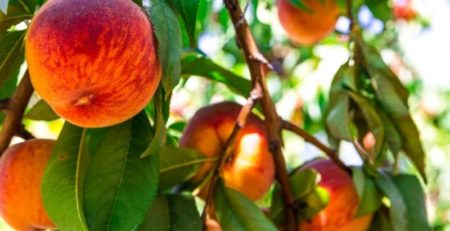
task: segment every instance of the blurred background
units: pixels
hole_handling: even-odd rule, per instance
[[[428,214],[434,230],[450,231],[450,31],[450,0],[380,0],[354,0],[365,4],[357,14],[359,25],[363,28],[366,41],[380,49],[384,60],[398,76],[410,93],[409,103],[413,117],[420,131],[423,144],[427,154],[427,171],[429,182],[426,186]],[[276,0],[249,0],[246,17],[262,51],[280,74],[270,73],[268,81],[270,90],[279,112],[282,117],[301,126],[324,142],[327,142],[323,119],[325,106],[328,100],[328,91],[336,70],[349,58],[348,35],[349,20],[343,16],[338,20],[335,32],[317,45],[309,47],[299,47],[289,41],[278,20],[275,4]],[[199,51],[209,57],[216,63],[240,76],[249,77],[248,70],[234,39],[234,29],[230,24],[227,12],[221,0],[203,0],[198,15]],[[246,101],[221,84],[201,78],[186,76],[175,90],[171,104],[171,118],[169,124],[183,124],[202,106],[223,100]],[[285,152],[290,169],[320,154],[319,150],[293,135],[285,133]],[[26,127],[37,137],[56,139],[64,121],[40,122],[25,120]],[[346,163],[352,165],[358,165],[362,163],[350,145],[342,145],[341,156]],[[0,230],[10,230],[3,224],[0,220]],[[407,172],[410,167],[405,161],[403,167]],[[38,97],[34,96],[32,103],[38,102]],[[248,2],[240,1],[243,5]],[[20,142],[20,138],[13,141]]]

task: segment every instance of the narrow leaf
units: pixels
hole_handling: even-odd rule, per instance
[[[159,175],[159,164],[158,155],[141,159],[140,155],[147,146],[152,135],[149,121],[145,113],[140,113],[131,120],[111,127],[99,129],[89,129],[87,136],[87,147],[90,157],[89,165],[86,172],[85,187],[85,197],[84,204],[86,217],[90,230],[133,230],[142,222],[152,201],[156,197]]]
[[[59,117],[52,109],[44,100],[41,100],[33,106],[25,115],[24,117],[28,119],[35,120],[51,121],[54,120],[58,119]]]
[[[202,230],[202,225],[198,211],[196,207],[195,201],[192,196],[178,195],[164,195],[158,197],[149,209],[146,219],[139,229],[141,231],[168,231],[187,230],[198,231]]]
[[[352,170],[353,180],[359,199],[359,206],[357,211],[354,217],[358,217],[373,213],[378,210],[381,205],[382,196],[373,179],[365,174],[362,168],[358,167],[353,167]]]
[[[351,123],[350,108],[350,101],[349,97],[346,92],[346,87],[354,85],[354,69],[347,64],[343,64],[340,68],[336,74],[332,82],[329,98],[330,100],[327,106],[325,115],[327,132],[336,139],[340,139],[349,141],[353,141],[353,136],[350,127]]]
[[[166,146],[160,150],[160,181],[159,190],[162,190],[170,188],[185,181],[196,173],[200,165],[207,161],[216,161],[216,158],[207,158],[202,154],[195,150],[186,148],[174,147],[170,146]]]
[[[250,200],[240,193],[232,189],[227,188],[224,186],[222,181],[219,181],[216,187],[216,194],[214,200],[214,204],[219,222],[223,230],[231,230],[238,231],[255,230],[262,231],[271,230],[276,231],[277,229],[270,220],[266,218],[259,208]]]
[[[167,133],[166,122],[164,117],[163,106],[164,101],[163,96],[162,90],[160,89],[159,88],[155,94],[153,102],[154,102],[155,110],[154,120],[155,122],[155,134],[147,148],[141,155],[142,158],[150,156],[156,154],[161,148],[165,146],[166,142]]]
[[[182,0],[170,0],[170,1],[174,6],[175,4],[176,9],[183,20],[184,23],[189,37],[190,43],[190,45],[192,48],[196,46],[196,24],[197,16],[200,0],[188,0],[190,1]]]
[[[376,93],[376,96],[383,109],[392,120],[398,131],[402,139],[403,149],[405,153],[412,161],[418,170],[422,177],[426,180],[425,167],[425,155],[423,147],[420,140],[420,135],[416,126],[409,112],[407,104],[408,93],[397,78],[382,60],[376,49],[364,44],[359,40],[357,40],[360,47],[364,55],[366,69],[368,70],[370,75],[373,80],[373,87]]]
[[[416,176],[412,175],[403,174],[399,174],[393,178],[394,182],[397,186],[404,199],[407,209],[407,213],[408,231],[426,231],[431,230],[428,220],[425,203],[425,197],[423,189],[419,181]]]
[[[66,123],[60,136],[46,172],[42,188],[45,206],[50,216],[60,229],[65,230],[135,230],[144,218],[152,200],[156,196],[159,172],[158,166],[159,162],[157,155],[141,160],[140,155],[147,146],[151,137],[149,120],[143,112],[142,113],[132,119],[120,124],[110,127],[98,129],[82,129]]]
[[[161,83],[166,93],[170,93],[175,85],[178,83],[180,77],[181,65],[180,59],[181,55],[182,45],[180,26],[177,17],[165,0],[151,0],[151,6],[147,10],[151,18],[154,28],[157,40],[158,40],[158,56],[162,66],[163,74]]]
[[[194,52],[187,52],[183,54],[182,61],[182,75],[185,76],[192,76],[192,75],[204,77],[211,80],[219,82],[224,84],[231,89],[242,96],[247,97],[250,91],[251,87],[251,82],[248,80],[218,65],[206,57],[198,53]]]
[[[83,182],[85,173],[87,153],[80,146],[84,141],[84,129],[70,124],[66,123],[63,128],[61,133],[58,139],[51,158],[48,164],[44,175],[42,187],[42,197],[45,209],[53,222],[62,230],[73,230],[88,231],[83,205],[83,190],[81,182]]]
[[[403,197],[401,193],[397,187],[394,182],[389,176],[382,172],[379,177],[375,181],[377,185],[390,200],[390,217],[394,231],[407,231],[407,208]]]
[[[15,25],[27,19],[31,19],[33,14],[29,12],[25,4],[19,2],[19,1],[15,0],[11,0],[7,6],[7,11],[2,9],[0,11],[0,35],[2,34],[14,25]],[[8,2],[8,0],[0,0],[0,5],[6,3],[1,3],[2,1],[4,2]]]
[[[375,159],[379,155],[381,151],[383,146],[385,133],[384,126],[380,117],[379,116],[375,105],[371,104],[371,102],[364,97],[353,92],[349,92],[349,94],[354,101],[358,106],[363,114],[366,121],[372,134],[374,135],[376,142],[373,152],[375,156],[370,156]]]
[[[14,31],[12,32],[8,32],[0,36],[0,86],[6,81],[16,75],[21,65],[24,61],[24,47],[23,40],[27,31]]]

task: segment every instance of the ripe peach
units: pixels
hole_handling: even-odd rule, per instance
[[[301,169],[315,169],[320,173],[321,177],[319,185],[328,191],[330,197],[329,202],[325,209],[320,212],[311,221],[304,221],[300,223],[300,230],[319,231],[364,231],[368,229],[372,219],[372,214],[361,217],[355,219],[354,216],[357,211],[359,203],[358,196],[351,177],[342,169],[330,160],[324,159],[316,159],[304,165]]]
[[[49,0],[39,11],[32,21],[27,36],[25,45],[26,51],[26,58],[32,83],[37,92],[60,116],[74,124],[85,127],[101,127],[113,125],[124,121],[132,117],[142,110],[152,97],[158,85],[161,75],[161,68],[156,53],[156,42],[153,37],[152,26],[144,12],[130,0]]]
[[[51,156],[55,141],[50,140],[36,139],[15,145],[7,149],[0,160],[0,215],[13,227],[18,230],[46,229],[55,228],[55,225],[52,223],[43,207],[41,196],[41,184],[43,175],[48,161]]]
[[[298,7],[289,2],[291,0],[278,0],[277,4],[278,10],[278,15],[280,22],[290,39],[299,44],[306,45],[311,45],[319,41],[328,35],[334,28],[339,15],[339,8],[335,0],[326,0],[322,1],[316,0],[304,0],[300,1],[306,6],[307,10]]]
[[[237,136],[232,156],[222,170],[221,174],[227,186],[241,192],[252,200],[256,200],[262,197],[269,189],[274,179],[274,162],[268,148],[268,140],[266,130],[262,120],[253,114],[250,114],[245,125]],[[242,106],[231,102],[223,102],[217,104],[211,105],[198,110],[188,124],[180,141],[180,145],[198,150],[208,157],[218,156],[224,148],[224,144],[232,132],[238,115]],[[208,172],[212,170],[213,163],[207,162],[202,165],[197,173],[192,179],[195,182],[199,182]]]

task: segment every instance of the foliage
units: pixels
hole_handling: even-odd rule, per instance
[[[196,84],[188,106],[197,109],[202,104],[207,104],[218,98],[240,100],[247,98],[252,87],[247,66],[225,7],[210,0],[153,0],[149,1],[135,1],[150,17],[158,44],[158,55],[163,71],[163,78],[152,102],[140,113],[126,122],[110,127],[94,129],[81,128],[66,122],[58,135],[56,148],[46,171],[42,189],[44,203],[50,217],[61,230],[201,230],[203,205],[197,201],[195,186],[189,180],[204,162],[216,163],[219,158],[207,158],[195,150],[179,147],[178,142],[189,112],[181,116],[174,113],[173,105],[179,91],[189,92],[188,83]],[[357,0],[352,7],[355,12],[364,6],[386,26],[379,39],[373,38],[370,33],[356,25],[355,32],[333,33],[318,45],[336,46],[350,54],[344,58],[332,81],[316,93],[314,99],[301,106],[289,102],[290,111],[301,115],[301,122],[291,119],[310,133],[326,134],[330,146],[335,150],[348,143],[354,146],[355,158],[360,158],[363,165],[351,168],[354,183],[360,202],[356,217],[374,213],[371,230],[431,230],[426,211],[424,185],[427,181],[427,157],[408,100],[414,92],[399,79],[382,57],[381,52],[391,40],[389,36],[394,29],[386,29],[394,20],[389,1]],[[302,77],[306,68],[314,69],[322,64],[315,47],[299,47],[289,42],[272,24],[274,19],[275,0],[263,1],[250,1],[246,15],[257,44],[276,72],[271,72],[267,80],[274,102],[282,104],[285,95],[293,94],[309,81]],[[219,178],[213,201],[216,217],[223,230],[274,230],[283,225],[286,215],[280,184],[276,183],[266,199],[254,203],[240,193],[228,188]],[[9,98],[15,90],[24,60],[24,41],[27,31],[18,25],[29,21],[44,1],[0,0],[0,97]],[[289,180],[292,187],[299,220],[309,220],[328,204],[329,196],[325,190],[317,185],[321,175],[312,170],[297,172],[298,164],[288,163]],[[35,104],[30,104],[24,117],[27,124],[42,121],[48,122],[60,119],[44,101],[35,96]],[[371,149],[363,147],[364,139],[370,132],[376,141]],[[308,10],[303,0],[291,0],[297,7]]]

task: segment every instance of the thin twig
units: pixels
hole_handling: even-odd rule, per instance
[[[261,88],[262,94],[261,104],[263,113],[265,117],[265,124],[268,132],[269,140],[269,148],[273,156],[276,168],[276,177],[281,187],[285,207],[287,212],[286,222],[285,226],[287,230],[298,230],[298,227],[295,213],[295,209],[293,206],[294,198],[288,177],[285,160],[281,148],[281,121],[276,111],[275,106],[270,96],[266,82],[265,70],[268,62],[266,60],[259,50],[246,20],[237,0],[223,0],[228,11],[236,31],[236,40],[243,52],[250,71],[252,82],[254,85],[259,84]]]
[[[322,151],[332,160],[338,165],[342,168],[346,170],[348,169],[344,163],[340,160],[335,150],[332,149],[328,147],[316,138],[299,127],[295,125],[288,121],[287,121],[282,120],[282,125],[283,129],[290,131],[296,134],[301,137],[306,141],[312,144],[318,148]]]
[[[34,135],[33,135],[27,130],[26,129],[24,125],[22,124],[20,124],[16,131],[15,135],[24,139],[25,140],[35,139]]]
[[[21,81],[13,95],[10,99],[7,108],[5,111],[6,116],[0,132],[0,157],[8,147],[10,143],[12,138],[20,128],[22,120],[23,114],[33,92],[33,88],[30,80],[28,71],[27,71]]]
[[[242,107],[238,116],[236,119],[236,123],[231,134],[226,141],[220,154],[219,159],[215,166],[211,177],[210,178],[209,183],[206,183],[207,191],[204,208],[201,217],[203,225],[203,230],[206,230],[206,223],[207,215],[212,213],[209,211],[212,200],[214,197],[216,184],[219,179],[221,170],[225,164],[232,154],[236,140],[237,136],[241,130],[245,125],[246,121],[252,110],[256,102],[261,96],[261,88],[257,85],[255,85],[248,98],[246,104]]]

